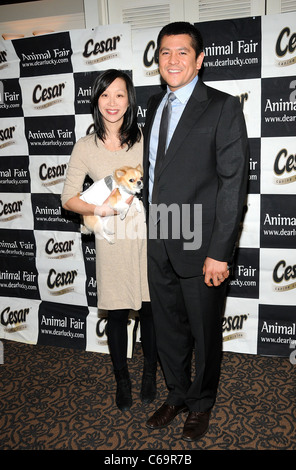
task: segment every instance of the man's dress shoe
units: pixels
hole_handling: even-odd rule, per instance
[[[189,412],[188,416],[185,422],[183,430],[182,439],[186,441],[195,441],[201,438],[205,435],[208,430],[209,425],[210,411],[204,412],[197,412],[193,411]]]
[[[151,429],[158,429],[163,428],[170,424],[178,414],[184,411],[187,411],[187,407],[184,405],[171,405],[164,403],[148,420],[146,423],[146,426]]]

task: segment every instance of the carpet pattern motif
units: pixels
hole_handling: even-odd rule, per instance
[[[205,437],[193,444],[180,440],[186,415],[179,415],[169,427],[154,432],[146,428],[145,421],[166,398],[166,389],[160,367],[158,367],[158,391],[155,403],[143,406],[139,398],[142,368],[141,345],[136,345],[133,358],[128,360],[133,387],[133,405],[130,412],[120,413],[115,404],[115,389],[111,361],[108,355],[84,351],[4,341],[4,364],[0,365],[0,397],[1,401],[0,436],[0,450],[7,450],[183,450],[296,450],[296,413],[295,402],[296,388],[295,375],[296,367],[286,358],[264,357],[226,352],[223,356],[220,385],[216,404],[212,412],[209,431]]]

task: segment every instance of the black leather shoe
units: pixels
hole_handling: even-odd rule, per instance
[[[195,441],[203,437],[207,433],[209,425],[210,411],[204,412],[198,412],[192,411],[194,412],[189,412],[188,416],[184,425],[183,433],[181,438],[186,441]]]
[[[182,412],[187,411],[187,407],[184,405],[170,405],[165,403],[146,421],[146,426],[151,429],[158,429],[163,428],[170,424],[178,414]]]

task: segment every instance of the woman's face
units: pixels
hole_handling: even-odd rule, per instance
[[[109,86],[100,96],[98,100],[98,104],[99,110],[104,120],[106,125],[108,125],[108,123],[113,124],[117,123],[121,125],[122,124],[124,115],[128,107],[129,103],[128,98],[128,94],[125,81],[121,78],[116,78]]]

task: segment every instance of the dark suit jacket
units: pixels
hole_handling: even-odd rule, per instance
[[[202,204],[202,235],[201,246],[197,249],[184,249],[184,243],[188,242],[187,235],[183,236],[182,231],[179,238],[175,239],[169,234],[165,241],[167,253],[176,272],[183,277],[201,275],[204,261],[207,256],[217,260],[231,262],[235,248],[246,192],[248,169],[248,141],[244,117],[239,100],[232,96],[207,86],[199,79],[196,86],[185,108],[171,141],[158,176],[158,204],[178,204],[180,211],[180,222],[187,220],[182,209],[184,203],[191,211],[191,229],[197,228],[194,218],[194,205]],[[143,201],[145,208],[149,211],[148,194],[149,145],[152,125],[157,108],[165,92],[150,97],[148,105],[144,133],[145,144],[144,149],[144,186]]]

